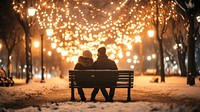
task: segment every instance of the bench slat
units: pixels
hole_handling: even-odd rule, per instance
[[[86,82],[90,83],[97,82],[102,82],[101,79],[97,80],[95,80],[91,81],[90,79],[86,79],[80,82]],[[124,79],[118,79],[117,82],[128,82],[130,80]],[[110,80],[104,80],[104,82],[110,82]],[[130,82],[133,82],[133,79],[131,79]],[[73,80],[74,84],[75,83],[77,82]],[[71,79],[70,81],[72,81]]]
[[[100,87],[109,87],[107,88],[112,87],[116,87],[116,88],[120,86],[121,88],[121,86],[128,87],[130,86],[126,83],[117,83],[116,85],[112,86],[107,85],[101,86],[97,86]],[[93,88],[94,86],[95,85],[90,85],[89,82],[87,86]],[[76,87],[74,86],[80,87],[82,87],[77,84],[74,84],[73,86]],[[130,87],[133,87],[133,83],[131,83]],[[69,84],[71,86],[73,85]],[[84,87],[85,87],[85,86],[84,85]]]
[[[117,88],[118,86],[122,86],[129,87],[129,85],[128,84],[124,84],[120,83],[122,84],[118,84],[114,86],[111,87],[115,87]],[[93,86],[95,85],[89,85],[89,82],[87,86],[91,88],[95,87]],[[103,86],[97,86],[100,87],[109,87],[111,86],[105,85]],[[82,87],[76,84],[73,85],[75,88],[75,86]],[[132,85],[134,84],[132,82],[130,86],[133,87]],[[72,86],[71,84],[68,85]],[[85,87],[85,86],[84,85],[84,87]]]
[[[80,86],[74,85],[73,88],[80,88],[78,87],[87,88],[102,88],[98,86],[91,86],[93,87],[85,86]],[[114,88],[133,88],[133,86],[130,86],[130,87],[126,85],[127,86],[121,85],[117,86],[112,87]],[[106,88],[112,88],[110,87],[103,87]]]

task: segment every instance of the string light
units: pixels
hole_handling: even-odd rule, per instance
[[[52,41],[55,50],[56,47],[58,53],[60,53],[64,56],[66,56],[66,61],[71,62],[76,62],[79,55],[81,55],[82,51],[87,49],[91,50],[95,55],[97,50],[100,46],[104,46],[108,49],[108,53],[110,57],[117,60],[117,58],[123,58],[124,54],[126,50],[131,50],[135,42],[134,37],[141,34],[146,29],[151,25],[151,21],[155,19],[155,4],[156,4],[155,0],[151,0],[147,3],[141,0],[130,1],[128,0],[120,0],[112,1],[107,5],[103,8],[99,8],[88,2],[84,1],[80,1],[56,0],[39,0],[35,5],[37,22],[41,29],[45,29],[52,28],[55,35],[47,38]],[[172,0],[168,0],[166,5],[163,5],[163,1],[161,0],[159,2],[160,13],[159,18],[160,24],[166,24],[168,23],[162,23],[166,18],[165,22],[172,16],[176,18],[175,9],[176,4]],[[22,13],[25,1],[21,2],[19,6],[14,0],[13,4],[13,8],[17,13]],[[165,11],[166,6],[169,8]],[[115,53],[116,55],[110,55]],[[98,56],[93,56],[96,58]]]

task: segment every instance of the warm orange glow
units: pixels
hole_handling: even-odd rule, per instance
[[[50,29],[46,29],[47,36],[52,36],[53,34],[53,29],[49,28]]]
[[[134,43],[140,43],[146,39],[141,39],[141,36],[137,36],[143,34],[147,31],[147,28],[152,28],[152,21],[155,20],[156,9],[155,8],[156,3],[155,0],[149,0],[149,3],[145,3],[141,0],[135,0],[132,4],[127,7],[129,0],[120,0],[112,1],[103,7],[100,8],[95,5],[89,1],[77,1],[71,2],[67,0],[55,1],[57,0],[51,0],[51,3],[44,0],[40,0],[37,4],[33,4],[34,9],[30,9],[35,12],[36,21],[39,25],[41,29],[46,29],[46,31],[48,38],[52,43],[52,48],[57,50],[57,52],[66,57],[68,62],[75,62],[77,58],[83,50],[89,49],[93,52],[95,59],[96,57],[98,47],[105,46],[107,49],[108,57],[110,57],[114,60],[124,58],[124,55],[127,55],[125,50],[129,50],[130,52],[129,56],[133,55],[131,50],[134,50]],[[167,20],[171,17],[176,17],[175,10],[176,3],[172,0],[168,0],[167,4],[163,5],[162,0],[159,0],[159,19],[160,25],[167,24]],[[22,16],[22,18],[29,17],[22,11],[27,11],[27,7],[25,7],[25,1],[21,1],[13,0],[13,9]],[[152,31],[149,37],[153,37]],[[133,38],[135,35],[137,37]]]
[[[148,30],[148,35],[150,38],[154,37],[154,31],[152,30]]]
[[[39,48],[40,44],[40,42],[38,41],[34,41],[34,43],[33,43],[35,48]]]
[[[141,37],[142,36],[135,36],[135,43],[141,43],[142,42]]]
[[[49,57],[50,56],[52,55],[52,52],[50,51],[47,52]]]
[[[0,50],[2,48],[2,44],[0,42]]]
[[[52,49],[54,49],[58,46],[57,45],[56,43],[52,43],[51,45]]]
[[[197,16],[196,18],[198,23],[199,22],[200,24],[200,16]]]
[[[33,7],[29,7],[31,8],[28,8],[28,15],[30,16],[34,16],[36,11],[37,10]]]

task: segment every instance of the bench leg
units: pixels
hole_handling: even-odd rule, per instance
[[[128,88],[127,101],[131,101],[131,94],[130,91],[131,93],[131,88]]]
[[[71,99],[69,100],[74,101],[75,101],[74,92],[74,88],[72,86],[71,91]]]

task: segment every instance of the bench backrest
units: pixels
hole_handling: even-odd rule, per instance
[[[69,86],[70,88],[75,87],[73,88],[81,87],[86,88],[103,87],[107,88],[111,87],[122,88],[132,88],[133,86],[134,76],[133,78],[134,71],[132,70],[69,70]]]

